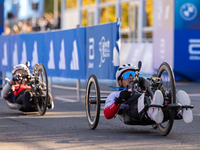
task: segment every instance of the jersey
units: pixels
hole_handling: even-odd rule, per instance
[[[118,111],[118,110],[127,108],[129,106],[126,104],[116,105],[115,102],[116,98],[118,98],[120,94],[121,91],[115,91],[113,92],[107,97],[104,108],[104,116],[108,119],[110,119],[114,117]]]
[[[8,82],[2,90],[2,94],[1,92],[3,98],[7,100],[11,103],[15,103],[17,97],[23,93],[26,89],[31,89],[31,88],[30,86],[21,84],[19,89],[19,85],[13,85],[11,86]]]
[[[25,84],[26,85],[21,84],[20,87],[20,89],[19,86],[20,85],[13,85],[14,89],[13,94],[16,96],[20,93],[27,89],[31,89],[31,87]],[[17,89],[19,88],[19,89],[20,90],[15,90]]]

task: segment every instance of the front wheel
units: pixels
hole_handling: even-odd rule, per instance
[[[99,84],[97,78],[93,73],[89,78],[87,83],[86,92],[85,104],[86,106],[86,114],[89,125],[89,126],[91,129],[95,129],[97,126],[99,121],[100,111],[100,91]]]
[[[38,99],[37,103],[38,113],[39,111],[40,115],[44,115],[46,111],[47,105],[47,101],[49,97],[48,96],[48,80],[46,70],[43,64],[41,64],[37,66],[36,74],[36,78],[35,82],[38,87],[38,90],[40,91],[37,91],[39,94],[40,95]]]
[[[162,82],[158,88],[163,94],[164,100],[167,104],[171,104],[176,103],[176,96],[175,81],[173,72],[171,67],[168,63],[164,62],[165,63],[162,63],[158,70],[157,75],[157,76],[161,78],[161,82]],[[158,124],[157,125],[158,128],[160,133],[165,136],[168,135],[172,128],[174,120],[175,113],[175,109],[173,109],[167,108],[167,109],[163,111],[167,111],[168,115],[169,113],[170,115],[169,119],[165,120],[162,123]]]

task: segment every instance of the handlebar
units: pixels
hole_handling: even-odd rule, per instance
[[[24,74],[20,76],[24,79],[25,78],[29,79],[31,76],[28,74]]]
[[[19,90],[23,80],[21,79],[27,79],[27,83],[26,84],[30,86],[31,85],[35,82],[31,81],[30,81],[32,77],[30,74],[22,74],[21,76],[21,73],[18,81],[20,80],[19,86],[18,89],[14,89],[17,91]]]

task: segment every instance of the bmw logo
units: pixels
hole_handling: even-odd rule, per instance
[[[186,3],[182,5],[180,9],[180,14],[183,19],[189,21],[194,19],[197,15],[197,8],[195,7],[196,6],[190,3]]]

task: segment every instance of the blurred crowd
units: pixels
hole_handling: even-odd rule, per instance
[[[8,20],[5,22],[4,29],[4,33],[2,34],[6,35],[17,34],[24,33],[28,33],[42,31],[42,32],[51,30],[60,29],[60,13],[55,21],[52,13],[44,13],[44,16],[41,17],[37,19],[33,20],[32,18],[25,20],[17,20],[19,21]]]

